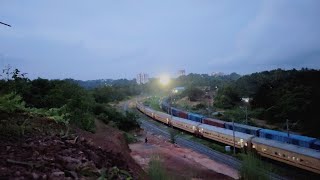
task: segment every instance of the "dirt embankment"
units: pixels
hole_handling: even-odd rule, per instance
[[[56,124],[53,120],[45,118],[33,118],[21,116],[22,117],[9,118],[8,120],[0,119],[1,131],[6,129],[9,130],[4,134],[0,132],[0,179],[96,179],[100,177],[112,177],[115,179],[125,179],[131,175],[135,179],[146,179],[146,175],[140,166],[134,161],[130,155],[130,151],[123,137],[121,132],[113,128],[105,126],[105,125],[97,121],[97,133],[91,133],[80,130],[78,130],[66,138],[58,134],[66,129],[63,126]],[[28,126],[24,135],[21,136],[21,121],[28,118]],[[18,134],[12,131],[20,132]],[[18,124],[13,126],[12,124]],[[12,133],[11,137],[9,133]]]
[[[201,154],[195,152],[189,149],[178,146],[168,142],[160,136],[158,136],[148,133],[147,135],[148,139],[148,143],[144,143],[144,139],[145,135],[140,136],[140,141],[137,143],[129,145],[131,150],[132,150],[131,155],[142,167],[143,169],[147,170],[149,167],[149,163],[150,159],[154,156],[159,156],[167,172],[169,177],[173,179],[209,179],[207,180],[216,179],[239,179],[238,171],[220,163],[218,163]]]

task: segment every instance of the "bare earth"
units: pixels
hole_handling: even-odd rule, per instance
[[[168,142],[160,136],[155,135],[148,133],[147,135],[148,139],[148,143],[144,143],[144,139],[145,135],[141,136],[138,143],[130,144],[129,146],[131,150],[131,155],[140,166],[147,172],[149,161],[152,156],[159,156],[163,163],[170,177],[174,179],[235,179],[239,179],[238,171],[228,166],[214,161],[210,159],[206,156],[198,153],[186,148],[180,147],[169,142]]]

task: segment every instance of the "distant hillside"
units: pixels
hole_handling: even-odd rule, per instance
[[[256,114],[257,118],[264,119],[271,123],[284,123],[288,119],[292,124],[292,128],[305,132],[306,134],[320,137],[320,133],[315,125],[319,123],[318,109],[320,100],[320,70],[305,69],[297,70],[284,70],[278,69],[276,70],[259,72],[244,76],[240,78],[234,83],[225,86],[219,90],[216,100],[215,105],[224,108],[233,108],[240,105],[240,97],[248,97],[252,98],[251,105],[252,110],[259,110],[260,113]]]
[[[88,89],[92,89],[103,86],[120,85],[131,85],[136,84],[136,81],[134,80],[121,79],[115,80],[111,79],[107,79],[89,80],[85,81],[81,80],[77,80],[69,79],[68,80],[76,83],[82,87]]]

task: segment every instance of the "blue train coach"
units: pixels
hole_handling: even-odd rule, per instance
[[[171,112],[173,116],[179,117],[179,114],[181,110],[180,110],[176,108],[171,107]]]
[[[236,131],[244,133],[253,135],[258,136],[259,136],[259,131],[263,128],[260,128],[252,126],[236,123],[234,123],[235,131]],[[228,129],[233,130],[233,123],[231,122],[226,122],[225,124],[225,128]]]
[[[293,134],[289,134],[289,137],[287,133],[273,130],[267,129],[262,129],[261,128],[259,137],[270,139],[286,143],[297,145],[303,147],[311,148],[311,147],[316,140],[316,138],[312,138],[310,137]]]
[[[193,121],[202,123],[202,118],[203,120],[204,116],[198,114],[192,113],[188,113],[188,119]]]
[[[320,150],[320,139],[318,139],[315,141],[314,142],[311,146],[312,149]]]

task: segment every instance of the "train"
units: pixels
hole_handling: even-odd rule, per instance
[[[272,139],[262,138],[255,135],[261,131],[255,128],[251,129],[246,133],[225,128],[225,124],[220,120],[210,119],[199,116],[189,115],[188,114],[188,119],[179,117],[169,114],[163,112],[157,111],[145,106],[140,102],[136,102],[136,108],[141,112],[149,117],[165,124],[188,132],[195,135],[222,143],[231,146],[235,145],[236,148],[241,149],[245,152],[253,152],[261,156],[285,163],[296,167],[320,174],[320,151],[306,147],[280,142]],[[197,122],[200,117],[202,118],[201,122]],[[242,127],[240,128],[247,128],[246,126]],[[271,132],[263,132],[267,134]],[[233,133],[235,134],[234,139],[233,138]]]
[[[300,146],[317,150],[320,150],[320,140],[315,138],[299,135],[294,134],[290,133],[290,134],[284,132],[273,130],[261,128],[253,126],[236,123],[228,122],[217,119],[209,118],[202,115],[184,111],[173,107],[168,103],[169,98],[164,98],[161,103],[161,107],[163,111],[171,115],[182,118],[187,119],[205,124],[211,125],[232,130],[239,132],[250,134],[255,136],[277,141]]]

